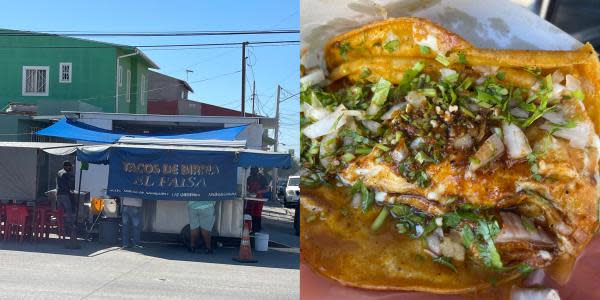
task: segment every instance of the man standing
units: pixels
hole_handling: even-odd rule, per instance
[[[73,191],[75,187],[75,178],[72,172],[72,163],[64,160],[62,169],[58,171],[56,180],[57,192],[57,205],[59,209],[63,209],[65,220],[65,226],[70,232],[70,239],[66,246],[68,249],[77,249],[81,247],[77,242],[76,233],[76,229],[74,225],[76,216],[75,215],[75,211],[71,197],[71,191]]]
[[[205,246],[205,253],[212,254],[213,252],[211,240],[211,234],[215,219],[214,209],[216,202],[214,201],[188,201],[188,208],[190,227],[190,243],[189,252],[195,252],[198,247],[197,242],[201,232]]]
[[[258,168],[254,167],[250,170],[250,175],[247,179],[247,189],[249,193],[256,194],[256,198],[264,198],[267,191],[267,182],[264,176],[259,172]],[[262,211],[264,203],[263,201],[259,201],[248,200],[246,203],[246,208],[245,213],[250,214],[252,218],[252,232],[260,232],[262,228],[261,219]]]
[[[140,245],[141,223],[141,215],[142,199],[138,198],[123,197],[121,202],[122,228],[122,244],[123,248],[127,247],[127,249],[131,247],[129,235],[130,228],[130,224],[132,225],[133,247],[139,249],[143,249],[143,246]]]

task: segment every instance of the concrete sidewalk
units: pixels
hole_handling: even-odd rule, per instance
[[[84,243],[81,250],[67,250],[57,239],[38,243],[0,242],[0,273],[2,277],[0,284],[0,299],[187,299],[299,299],[299,254],[287,249],[271,249],[267,252],[254,252],[254,256],[259,262],[255,264],[244,264],[236,263],[231,259],[238,254],[238,248],[218,248],[213,255],[190,253],[182,246],[166,246],[158,244],[145,244],[146,248],[139,251],[120,250],[116,247],[106,247],[94,242]]]
[[[38,242],[0,242],[0,299],[299,299],[299,239],[293,232],[293,209],[286,209],[276,202],[266,204],[263,213],[263,233],[269,233],[271,241],[287,247],[271,247],[268,252],[252,252],[258,263],[252,264],[240,264],[231,259],[238,254],[238,247],[217,247],[213,255],[189,253],[182,244],[144,243],[145,249],[134,251],[105,246],[96,242],[82,242],[83,248],[76,250],[67,250],[61,241],[54,239]]]

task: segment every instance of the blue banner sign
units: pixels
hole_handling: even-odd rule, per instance
[[[196,201],[231,200],[236,197],[237,179],[237,164],[234,152],[193,151],[160,149],[120,148],[116,147],[110,149],[109,177],[107,193],[112,196],[131,197],[152,200],[177,200]]]

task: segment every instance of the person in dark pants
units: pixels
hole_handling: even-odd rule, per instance
[[[143,246],[140,245],[141,223],[141,209],[143,201],[139,198],[123,197],[122,200],[121,212],[122,218],[122,244],[123,248],[130,248],[130,226],[132,231],[132,237],[133,247],[137,249],[143,249]]]
[[[70,232],[70,239],[66,246],[68,249],[77,249],[81,247],[77,242],[75,223],[75,209],[71,197],[71,193],[75,188],[75,178],[72,172],[72,164],[68,161],[64,161],[62,169],[58,171],[56,179],[57,193],[57,207],[64,210],[65,226]]]
[[[250,175],[247,179],[247,191],[250,193],[256,194],[256,198],[263,198],[265,193],[267,192],[267,182],[264,176],[259,172],[258,168],[252,167],[250,173]],[[247,200],[246,206],[245,213],[250,214],[252,218],[252,232],[260,232],[262,229],[261,218],[264,202],[260,201]]]

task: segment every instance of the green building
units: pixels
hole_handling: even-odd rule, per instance
[[[135,47],[108,43],[50,34],[0,29],[0,140],[29,140],[29,138],[14,138],[9,135],[27,133],[33,127],[41,126],[39,117],[23,116],[19,109],[25,107],[28,115],[45,116],[59,115],[61,111],[111,112],[145,114],[147,110],[148,68],[157,69],[159,67]]]

